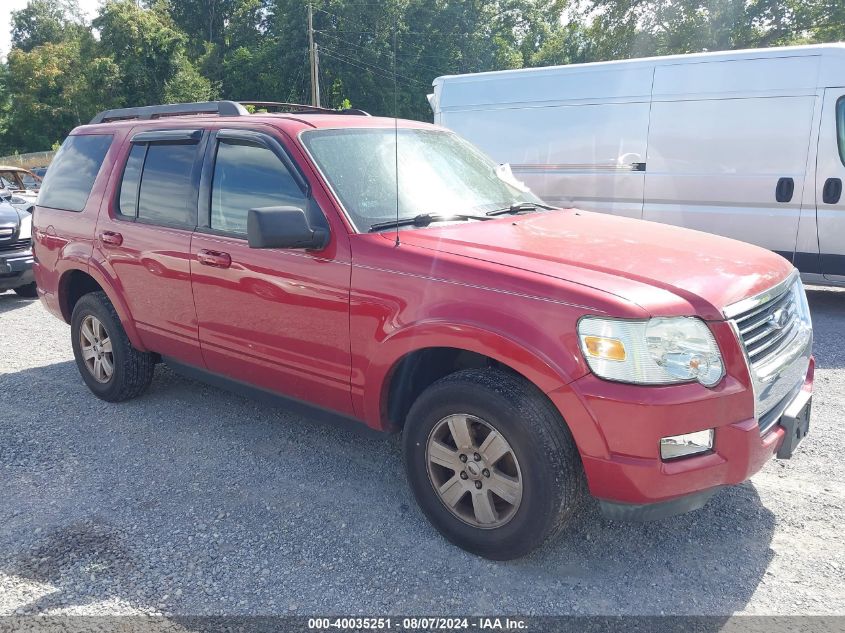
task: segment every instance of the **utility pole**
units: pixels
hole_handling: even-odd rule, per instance
[[[318,107],[321,107],[321,96],[320,91],[319,72],[320,64],[319,47],[315,42],[314,47],[314,71],[315,83],[316,101],[315,105]]]
[[[319,107],[320,104],[318,66],[318,55],[314,41],[313,16],[313,8],[311,2],[308,3],[308,28],[309,50],[309,59],[311,83],[311,99],[312,105]]]

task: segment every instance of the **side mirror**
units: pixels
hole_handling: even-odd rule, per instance
[[[304,209],[296,207],[265,207],[249,209],[247,220],[247,232],[249,247],[254,248],[278,248],[320,250],[328,244],[329,238],[329,232],[326,228],[312,226]]]

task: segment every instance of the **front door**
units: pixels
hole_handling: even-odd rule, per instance
[[[845,282],[845,194],[842,187],[845,182],[845,88],[827,88],[825,92],[819,133],[815,192],[821,268],[824,276],[834,281]]]
[[[328,247],[319,252],[291,249],[250,249],[246,234],[248,209],[263,207],[293,206],[311,210],[311,222],[328,225],[303,175],[278,140],[268,134],[244,130],[218,130],[209,143],[200,194],[200,224],[192,243],[191,273],[194,299],[199,321],[199,336],[206,365],[210,371],[339,412],[352,415],[350,388],[349,305],[350,259],[347,235],[334,230]]]

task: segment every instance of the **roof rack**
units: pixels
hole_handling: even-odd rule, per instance
[[[327,108],[310,105],[285,102],[261,101],[240,101],[237,103],[247,106],[264,109],[273,109],[277,111],[285,111],[298,113],[321,114],[340,114],[364,116],[371,116],[367,112],[356,108],[336,109]]]
[[[89,123],[94,124],[125,120],[146,120],[187,115],[210,114],[221,116],[240,116],[249,115],[246,105],[258,108],[300,113],[325,114],[343,114],[369,116],[365,111],[351,108],[342,110],[335,110],[308,105],[282,102],[256,101],[212,101],[208,102],[184,103],[124,108],[107,110],[99,113]]]

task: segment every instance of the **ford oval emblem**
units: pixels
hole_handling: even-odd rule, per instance
[[[777,330],[782,330],[788,324],[790,316],[787,310],[780,308],[771,314],[768,320],[771,327]]]

